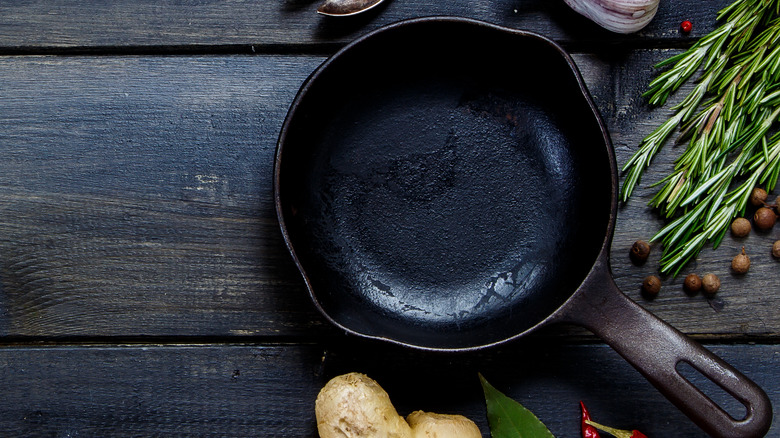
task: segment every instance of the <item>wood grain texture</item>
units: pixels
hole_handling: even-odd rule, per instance
[[[438,2],[419,0],[388,1],[364,14],[348,18],[325,17],[314,13],[320,2],[307,0],[283,0],[268,2],[233,0],[220,2],[208,1],[99,1],[73,2],[64,0],[48,1],[4,1],[0,7],[0,51],[47,49],[125,48],[181,46],[189,50],[213,46],[235,46],[242,51],[261,50],[277,50],[283,46],[298,46],[301,51],[313,45],[327,45],[341,44],[382,25],[408,18],[435,15],[453,15],[480,19],[515,28],[535,31],[560,41],[577,45],[597,41],[616,43],[657,40],[676,41],[683,44],[713,28],[716,10],[730,3],[724,0],[711,1],[704,9],[698,0],[661,2],[658,13],[650,25],[638,33],[628,36],[609,33],[568,8],[562,1],[540,0],[458,0]],[[682,20],[692,20],[694,29],[690,36],[682,36],[678,29]]]
[[[0,335],[28,337],[109,336],[288,336],[335,333],[314,310],[281,240],[272,201],[271,182],[273,155],[279,128],[300,83],[325,58],[306,56],[232,56],[134,57],[8,57],[0,70],[0,99],[5,107],[0,123]],[[655,271],[660,253],[658,246],[644,267],[630,265],[626,252],[635,239],[648,239],[663,222],[644,206],[653,194],[646,186],[667,171],[677,151],[670,146],[658,157],[635,197],[620,209],[612,249],[613,269],[619,286],[634,299],[685,332],[704,337],[718,336],[775,339],[780,331],[778,262],[768,253],[778,231],[736,240],[728,237],[719,251],[706,250],[691,270],[717,273],[723,281],[722,292],[713,301],[681,292],[681,278],[666,278],[661,296],[652,302],[642,299],[638,289],[643,277]],[[574,55],[609,127],[620,164],[626,161],[641,138],[663,119],[669,110],[648,108],[639,95],[653,73],[651,66],[671,51],[644,50],[626,53],[613,51]],[[753,270],[742,278],[729,275],[729,260],[743,244],[752,258]]]
[[[289,257],[284,251],[273,208],[270,184],[273,151],[281,122],[298,85],[321,59],[292,57],[172,58],[30,58],[11,58],[2,69],[4,113],[0,116],[0,139],[3,160],[0,182],[2,274],[0,333],[23,335],[100,335],[146,334],[215,335],[292,334],[311,327],[314,314]]]
[[[7,436],[225,436],[316,437],[313,403],[320,388],[333,376],[352,371],[364,372],[378,381],[388,392],[400,414],[405,415],[415,410],[456,413],[471,417],[489,437],[484,404],[476,373],[481,372],[496,388],[530,408],[558,437],[579,437],[579,400],[585,401],[596,421],[624,428],[638,428],[650,436],[699,437],[703,434],[614,352],[602,345],[516,344],[510,348],[462,355],[441,355],[352,343],[339,346],[303,346],[200,345],[178,346],[140,345],[0,348],[0,382],[4,395],[0,400],[0,427]],[[740,368],[764,387],[775,404],[780,403],[780,383],[762,370],[780,366],[780,346],[711,346],[712,350]],[[724,408],[738,412],[737,402],[708,391]],[[777,410],[774,428],[768,436],[778,436]]]

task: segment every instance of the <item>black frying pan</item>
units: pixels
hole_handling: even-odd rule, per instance
[[[439,17],[405,21],[377,30],[353,42],[325,62],[306,80],[289,111],[280,135],[275,164],[275,201],[283,235],[317,307],[330,321],[350,333],[430,350],[469,350],[506,342],[555,321],[584,325],[611,345],[693,420],[714,437],[762,437],[772,423],[770,400],[758,386],[707,350],[641,308],[617,289],[609,271],[608,252],[616,213],[617,169],[609,137],[572,60],[556,43],[537,35],[464,19]],[[734,419],[683,378],[674,367],[685,361],[746,405],[746,418]]]

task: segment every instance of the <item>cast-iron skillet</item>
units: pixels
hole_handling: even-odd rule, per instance
[[[759,437],[769,429],[772,413],[768,398],[758,386],[707,350],[650,314],[619,291],[611,278],[608,252],[616,214],[617,169],[610,139],[571,58],[553,42],[537,35],[466,19],[440,17],[403,21],[372,32],[345,47],[319,67],[305,82],[290,109],[280,134],[275,165],[275,202],[284,238],[318,308],[330,321],[350,333],[429,350],[469,350],[506,342],[555,321],[583,325],[606,341],[695,422],[714,437]],[[746,405],[746,417],[734,420],[675,370],[679,362],[688,363]]]

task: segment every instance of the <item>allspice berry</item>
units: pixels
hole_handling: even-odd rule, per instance
[[[753,221],[756,227],[761,230],[768,230],[772,228],[776,222],[777,216],[773,210],[767,207],[762,207],[755,211]]]
[[[642,286],[642,290],[647,296],[652,297],[656,296],[659,292],[661,287],[661,282],[660,278],[654,275],[650,275],[645,278]]]
[[[733,258],[731,266],[733,272],[737,274],[744,274],[748,272],[750,265],[750,259],[746,254],[743,246],[742,252]]]
[[[744,237],[748,236],[752,228],[749,220],[743,217],[739,217],[734,220],[731,225],[731,230],[732,234],[736,237]]]
[[[637,240],[632,246],[630,252],[630,257],[632,261],[636,264],[640,264],[644,263],[647,259],[649,255],[651,250],[650,246],[647,242],[642,240]]]
[[[721,284],[719,278],[714,274],[710,273],[702,276],[702,289],[705,294],[710,295],[714,295],[719,289]]]
[[[776,258],[780,258],[780,240],[776,241],[775,241],[772,248],[772,255]]]
[[[754,206],[758,207],[763,206],[767,198],[767,193],[763,188],[755,187],[752,191],[750,197],[750,203]]]
[[[702,285],[702,280],[696,273],[692,273],[687,275],[683,283],[683,287],[686,292],[690,294],[695,294],[701,289]]]

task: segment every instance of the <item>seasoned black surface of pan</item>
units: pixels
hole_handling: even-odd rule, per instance
[[[502,341],[539,323],[567,299],[587,275],[601,247],[609,225],[611,186],[610,160],[604,137],[578,82],[558,50],[544,40],[522,34],[497,34],[496,29],[466,23],[434,22],[426,26],[400,28],[358,43],[325,66],[308,86],[285,130],[285,149],[292,154],[281,159],[280,190],[287,232],[316,300],[326,314],[349,330],[425,347],[463,348]]]
[[[737,370],[627,298],[613,283],[607,257],[616,213],[617,170],[609,137],[571,59],[554,43],[540,36],[471,20],[441,17],[406,21],[377,30],[340,50],[309,77],[294,101],[280,135],[275,164],[275,201],[283,235],[317,307],[328,319],[348,332],[424,349],[457,350],[480,348],[523,336],[535,328],[553,322],[569,322],[585,326],[607,342],[695,422],[714,437],[762,437],[771,424],[772,410],[766,393]],[[677,372],[678,363],[685,362],[722,387],[746,407],[745,416],[734,419]]]

